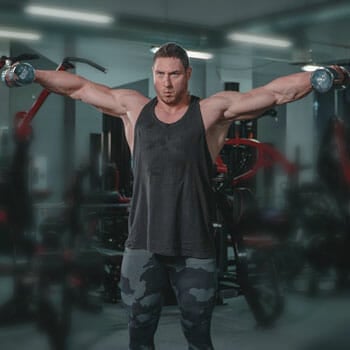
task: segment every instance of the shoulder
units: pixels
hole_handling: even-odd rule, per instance
[[[135,90],[127,89],[111,89],[111,92],[115,98],[119,99],[122,103],[132,105],[136,103],[145,105],[146,104],[150,101],[150,99],[139,92]]]
[[[122,104],[126,111],[128,112],[142,109],[146,104],[150,102],[150,99],[139,92],[135,90],[123,89],[112,89],[112,95],[113,93],[115,99],[121,104]]]
[[[104,95],[100,94],[99,99],[96,95],[95,100],[97,101],[94,105],[104,113],[108,114],[112,116],[120,117],[126,120],[135,121],[138,117],[139,114],[144,107],[150,100],[150,99],[142,94],[135,90],[127,89],[120,89],[106,88]]]
[[[230,103],[235,97],[238,98],[241,94],[240,92],[232,91],[223,91],[216,93],[206,98],[201,100],[200,103],[202,106],[209,107],[215,107],[219,105],[226,105]]]

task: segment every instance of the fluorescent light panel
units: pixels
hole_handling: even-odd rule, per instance
[[[25,8],[25,12],[29,14],[38,16],[59,18],[67,20],[88,22],[102,24],[111,24],[115,19],[111,16],[103,14],[95,14],[91,12],[87,12],[78,10],[66,9],[62,8],[46,7],[34,5],[30,5]]]
[[[197,51],[193,51],[189,50],[188,52],[187,50],[188,56],[192,58],[199,59],[208,60],[213,58],[213,54],[205,52]]]
[[[301,68],[303,71],[312,72],[323,67],[319,66],[310,64],[308,64],[301,67]]]
[[[0,37],[3,38],[13,39],[26,40],[30,40],[34,41],[42,39],[41,38],[41,34],[37,32],[19,31],[21,30],[5,28],[0,28]]]
[[[259,45],[277,47],[286,48],[291,46],[292,42],[287,40],[274,38],[272,37],[261,36],[244,33],[233,32],[228,35],[228,38],[233,41],[237,41],[247,43],[255,44]]]
[[[206,52],[198,51],[186,50],[187,53],[190,58],[192,58],[206,60],[212,59],[214,56],[213,54]],[[158,51],[159,47],[152,47],[150,51],[154,53]]]

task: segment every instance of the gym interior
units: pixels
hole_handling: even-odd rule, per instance
[[[350,319],[350,255],[349,214],[350,184],[350,87],[345,85],[323,93],[313,92],[301,100],[269,110],[255,120],[232,122],[226,142],[217,160],[213,186],[224,200],[213,223],[217,253],[218,283],[217,300],[212,323],[212,335],[215,349],[341,350],[349,349],[350,337],[347,330]],[[128,217],[133,185],[132,160],[121,120],[102,113],[91,106],[45,90],[38,83],[11,89],[0,82],[0,349],[15,350],[28,348],[66,350],[120,350],[128,348],[128,319],[120,297],[119,282],[124,246],[128,233]],[[204,98],[223,90],[244,92],[267,83],[280,76],[336,64],[350,70],[350,4],[346,1],[313,0],[214,1],[131,0],[127,1],[55,0],[47,2],[1,0],[0,62],[2,70],[17,61],[29,62],[36,69],[65,70],[110,87],[134,89],[151,98],[155,96],[151,66],[155,48],[166,42],[177,42],[188,50],[193,70],[189,88],[191,94]],[[187,347],[181,329],[175,297],[170,287],[164,290],[164,306],[155,340],[157,349],[183,349]]]

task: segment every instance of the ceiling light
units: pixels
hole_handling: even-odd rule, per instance
[[[271,37],[261,36],[243,33],[233,32],[228,35],[228,38],[233,41],[237,41],[242,42],[254,44],[266,46],[269,46],[285,48],[292,46],[292,42],[288,40],[283,39],[279,39]]]
[[[3,38],[13,39],[26,40],[33,40],[33,41],[42,39],[41,38],[41,34],[37,32],[21,31],[16,29],[0,28],[0,37]]]
[[[95,13],[78,10],[74,10],[66,8],[67,9],[60,8],[46,7],[34,5],[30,5],[25,8],[25,12],[29,14],[38,16],[59,18],[67,20],[88,22],[102,24],[109,24],[114,21],[114,17],[104,14],[95,14]]]
[[[206,52],[198,51],[186,50],[187,53],[190,58],[192,58],[206,60],[212,59],[214,56],[213,54]],[[151,48],[151,52],[155,53],[156,52],[158,51],[159,47],[152,46],[154,47]]]
[[[311,64],[307,64],[301,67],[301,68],[303,71],[312,72],[323,67]]]
[[[213,54],[205,52],[197,51],[193,51],[189,50],[188,52],[187,50],[188,56],[192,58],[199,59],[208,60],[213,58]]]

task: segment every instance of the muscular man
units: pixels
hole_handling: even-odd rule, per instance
[[[175,43],[166,43],[155,53],[152,67],[156,97],[151,100],[136,91],[121,89],[112,89],[67,72],[35,70],[35,81],[51,91],[80,100],[94,106],[105,113],[122,119],[128,144],[133,156],[134,186],[129,221],[129,234],[123,259],[120,285],[123,300],[129,311],[130,349],[154,349],[154,336],[160,315],[162,302],[161,293],[164,283],[169,278],[176,295],[181,314],[182,327],[190,349],[213,349],[210,333],[211,316],[215,304],[216,276],[214,245],[211,227],[212,202],[211,179],[212,165],[223,145],[230,125],[233,121],[254,118],[276,105],[284,104],[300,99],[311,91],[310,72],[298,73],[276,79],[268,84],[245,93],[233,92],[220,92],[202,100],[189,94],[188,86],[192,71],[186,51]]]

